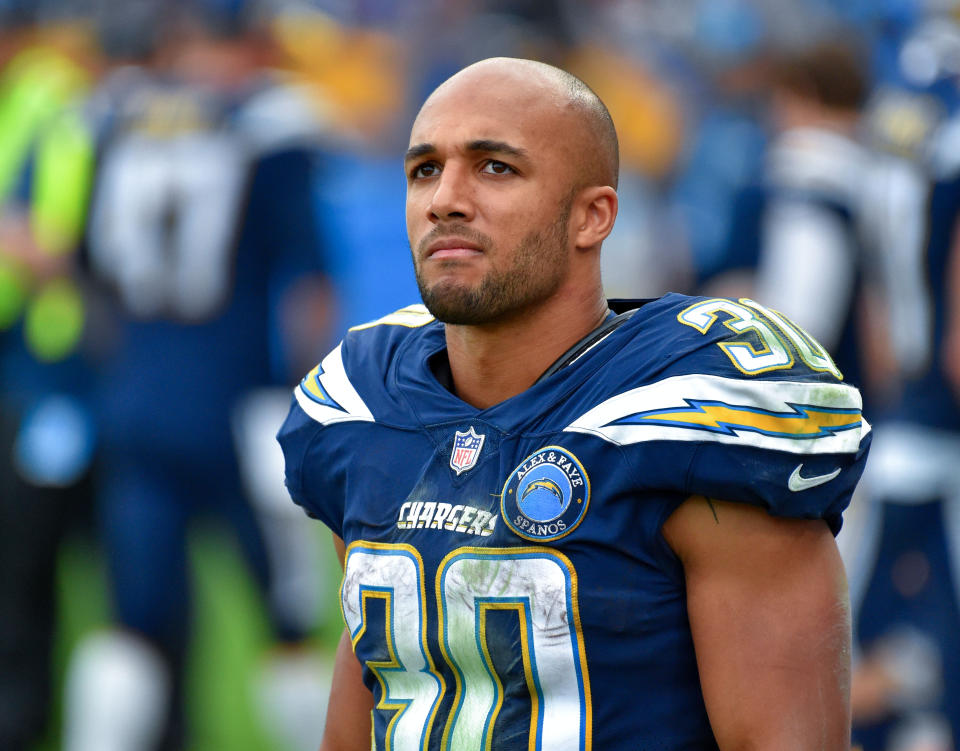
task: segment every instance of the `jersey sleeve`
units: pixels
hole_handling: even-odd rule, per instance
[[[690,350],[675,358],[654,380],[614,395],[573,422],[566,430],[592,434],[619,446],[634,472],[638,489],[702,495],[726,501],[749,503],[766,509],[774,516],[824,519],[836,534],[846,507],[863,470],[871,438],[871,427],[862,414],[862,400],[857,388],[842,382],[828,355],[815,341],[777,313],[749,301],[704,301],[697,304],[713,318],[688,317],[697,325],[693,333],[683,327],[670,330],[678,350],[689,344]],[[782,353],[780,364],[769,355],[775,350]],[[732,325],[713,327],[720,320]],[[774,347],[774,328],[779,339]]]
[[[347,469],[349,462],[350,424],[373,422],[373,415],[346,375],[342,343],[303,378],[294,391],[289,413],[277,436],[285,458],[285,482],[292,499],[311,516],[320,520],[339,536],[343,534],[344,501]]]
[[[342,537],[346,497],[351,473],[355,473],[358,456],[372,456],[367,452],[378,426],[402,424],[407,417],[406,404],[390,386],[393,366],[408,338],[435,321],[423,305],[407,306],[378,320],[351,328],[341,343],[304,377],[295,389],[290,412],[278,435],[285,458],[286,485],[294,501]]]
[[[318,439],[323,428],[311,419],[299,405],[294,394],[288,415],[277,435],[285,459],[285,483],[292,500],[303,508],[309,516],[320,520],[338,536],[342,535],[343,508],[334,502],[340,495],[335,492],[337,484],[332,472],[320,477],[307,471],[316,459]]]

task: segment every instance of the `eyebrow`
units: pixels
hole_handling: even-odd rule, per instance
[[[526,150],[502,141],[487,139],[479,139],[467,143],[466,150],[470,152],[480,152],[504,154],[522,159],[527,156]],[[404,158],[405,162],[427,155],[436,151],[436,146],[431,143],[422,143],[410,147],[407,151]]]

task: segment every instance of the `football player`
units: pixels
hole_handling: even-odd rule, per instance
[[[416,305],[356,329],[302,381],[279,437],[287,457],[286,482],[294,499],[333,530],[344,563],[341,600],[346,627],[338,654],[323,749],[368,748],[423,749],[845,749],[849,743],[849,613],[844,574],[833,536],[862,469],[871,434],[856,389],[845,384],[824,349],[791,322],[756,302],[669,295],[646,303],[608,303],[603,297],[598,256],[617,214],[618,138],[605,106],[581,80],[541,62],[497,58],[468,67],[437,88],[414,121],[406,158],[408,234],[424,306]]]
[[[177,15],[160,2],[154,22],[163,32],[138,66],[118,65],[98,90],[92,107],[101,117],[99,160],[87,234],[89,272],[105,293],[110,320],[98,376],[96,406],[103,461],[97,503],[118,628],[86,638],[74,652],[68,676],[64,748],[74,750],[181,748],[184,741],[184,676],[192,619],[186,534],[197,517],[213,518],[233,533],[255,580],[268,597],[274,635],[284,648],[265,662],[262,708],[290,748],[314,748],[323,722],[316,709],[327,688],[312,692],[301,674],[318,675],[315,658],[300,648],[316,621],[319,560],[307,524],[278,510],[291,508],[279,479],[281,456],[264,450],[250,433],[265,421],[273,429],[256,429],[255,437],[272,433],[285,415],[288,386],[309,364],[292,369],[304,352],[320,349],[329,297],[321,268],[321,243],[314,210],[315,168],[320,127],[301,91],[261,67],[270,44],[251,3],[190,2],[177,4]],[[266,484],[261,480],[275,454],[277,467]],[[284,393],[277,413],[271,386]]]
[[[953,118],[934,132],[927,145],[928,161],[906,164],[891,199],[887,222],[877,223],[878,235],[884,237],[879,258],[889,317],[875,324],[890,341],[893,398],[876,430],[875,448],[863,485],[865,492],[850,510],[851,523],[839,538],[850,579],[857,651],[853,685],[854,739],[866,751],[888,748],[952,748],[960,733],[960,644],[955,637],[960,626],[960,474],[956,459],[960,452],[960,307],[960,246],[957,221],[960,214],[960,164],[957,160],[957,120]]]

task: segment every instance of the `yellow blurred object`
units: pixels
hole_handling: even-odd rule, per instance
[[[40,248],[51,255],[61,255],[73,251],[83,230],[94,161],[94,146],[91,134],[77,111],[68,110],[52,122],[36,146],[31,211],[31,229]]]
[[[620,144],[622,165],[652,178],[664,177],[675,164],[683,143],[684,123],[681,109],[677,99],[667,86],[634,61],[596,46],[585,46],[574,51],[568,61],[567,68],[587,83],[607,105],[616,126]]]
[[[29,283],[29,276],[21,266],[10,259],[4,258],[0,255],[0,330],[4,330],[13,325],[20,315],[28,295]]]
[[[298,74],[319,88],[326,103],[333,106],[333,116],[341,126],[374,133],[392,121],[404,110],[404,56],[399,41],[388,34],[372,30],[346,28],[322,13],[313,13],[282,16],[275,23],[274,30],[277,40]]]
[[[74,35],[68,28],[44,32],[57,46],[29,46],[12,59],[0,75],[0,199],[10,213],[4,217],[13,232],[5,237],[6,248],[0,248],[0,330],[12,327],[23,314],[23,333],[29,350],[42,362],[56,361],[69,355],[79,342],[85,319],[83,299],[72,281],[64,277],[53,258],[73,253],[83,229],[94,158],[93,139],[77,107],[91,84],[87,69],[62,50],[83,45],[83,35]],[[25,201],[29,210],[29,237],[18,238],[14,207]],[[17,195],[25,176],[29,176],[29,195]],[[42,282],[51,271],[57,275],[52,281]]]
[[[28,348],[37,359],[43,362],[53,362],[63,359],[75,349],[82,335],[85,321],[85,310],[83,298],[71,279],[59,278],[48,283],[33,296],[28,304],[24,319],[24,335]]]

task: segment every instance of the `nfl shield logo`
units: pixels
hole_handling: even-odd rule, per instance
[[[450,466],[458,475],[470,469],[476,465],[485,439],[485,434],[477,434],[471,426],[467,432],[456,431],[450,461]]]

